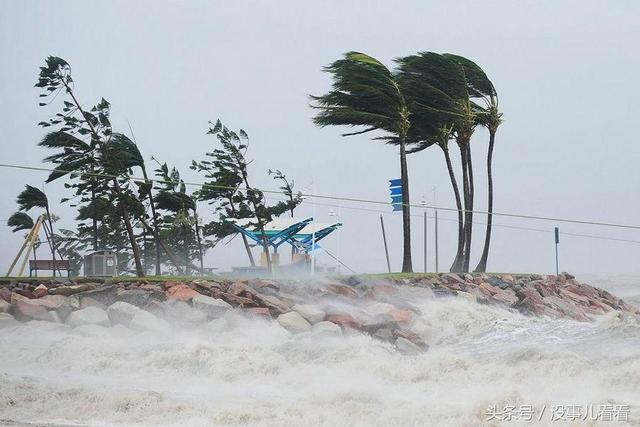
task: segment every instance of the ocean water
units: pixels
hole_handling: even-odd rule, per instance
[[[0,425],[109,426],[383,426],[572,425],[640,425],[640,323],[639,318],[612,312],[588,323],[531,317],[458,298],[433,299],[414,290],[404,296],[423,312],[412,326],[430,345],[430,351],[417,356],[401,355],[392,346],[355,332],[341,337],[321,337],[311,334],[292,335],[274,322],[249,318],[233,313],[209,322],[172,322],[173,326],[154,331],[133,331],[121,326],[106,328],[94,326],[75,328],[43,322],[6,325],[0,328]],[[602,278],[614,292],[637,300],[636,282]]]

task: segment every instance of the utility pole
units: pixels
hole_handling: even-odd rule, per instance
[[[559,228],[555,226],[555,255],[556,271],[556,275],[559,275],[559,258],[558,254],[559,248]]]
[[[439,269],[438,265],[439,257],[438,244],[439,246],[438,237],[438,214],[436,196],[436,188],[434,185],[432,189],[433,190],[434,210],[435,222],[434,226],[435,230],[434,229],[435,251],[435,272],[439,274]]]
[[[381,226],[384,245],[385,250],[386,260],[389,274],[391,271],[389,255],[386,236],[382,214],[380,214],[380,220]]]
[[[423,247],[424,265],[424,272],[427,273],[428,269],[427,264],[428,264],[427,260],[428,258],[427,253],[428,255],[427,248],[427,212],[426,205],[427,203],[424,197],[423,198],[420,203],[423,206],[424,210],[423,214],[424,218],[424,222],[423,226],[424,230],[424,243]]]

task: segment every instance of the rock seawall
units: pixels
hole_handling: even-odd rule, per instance
[[[462,274],[445,273],[404,277],[365,276],[336,279],[318,278],[293,280],[289,279],[273,280],[194,279],[189,281],[157,281],[135,280],[103,282],[79,279],[66,283],[39,280],[11,281],[0,284],[0,326],[17,321],[44,321],[62,323],[75,328],[122,326],[137,330],[163,331],[169,329],[174,322],[211,322],[232,311],[277,322],[293,334],[305,333],[336,337],[346,333],[362,333],[393,344],[397,350],[407,354],[415,354],[426,350],[428,346],[423,337],[412,328],[422,312],[411,302],[418,298],[463,298],[482,304],[491,304],[525,314],[588,321],[594,317],[614,310],[632,315],[640,315],[639,309],[605,291],[579,282],[571,275],[564,273],[557,276]]]

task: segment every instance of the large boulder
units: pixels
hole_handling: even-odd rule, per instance
[[[37,297],[35,298],[40,298],[48,294],[48,289],[44,284],[40,284],[34,289],[33,294]]]
[[[2,299],[0,299],[0,313],[7,313],[10,309],[11,305],[7,302]]]
[[[89,297],[84,297],[80,300],[79,304],[79,308],[81,309],[89,307],[96,307],[101,309],[106,310],[107,306],[99,301],[93,298]],[[73,296],[69,298],[73,301],[74,296]]]
[[[259,304],[268,308],[273,312],[277,314],[283,314],[289,311],[290,309],[289,305],[280,299],[274,296],[262,294],[257,292],[255,292],[254,296],[258,301]]]
[[[514,291],[510,289],[505,289],[492,296],[494,300],[507,305],[512,306],[516,304],[519,300]]]
[[[139,310],[130,321],[129,328],[141,331],[146,331],[161,332],[169,330],[170,326],[167,322],[152,314],[143,310]]]
[[[327,321],[322,321],[317,323],[312,326],[312,332],[317,335],[324,336],[341,336],[342,332],[341,328],[337,324]]]
[[[83,298],[89,297],[107,307],[117,301],[117,290],[116,285],[110,284],[112,285],[103,285],[91,290],[84,291],[78,294],[81,302]]]
[[[204,295],[198,294],[192,298],[192,303],[194,308],[201,311],[205,312],[208,316],[213,317],[217,317],[223,314],[232,308],[232,306],[223,300],[210,297]]]
[[[1,299],[9,303],[11,303],[11,294],[12,294],[11,290],[5,287],[0,287],[0,299]]]
[[[137,307],[143,307],[150,301],[151,297],[151,292],[146,290],[140,289],[130,289],[122,291],[117,294],[117,300],[133,305]]]
[[[335,313],[327,316],[326,320],[334,323],[340,326],[358,330],[364,330],[363,322],[356,319],[349,314],[345,313]]]
[[[66,323],[71,326],[74,327],[86,324],[93,324],[103,326],[110,326],[110,321],[106,311],[96,307],[88,307],[74,312],[73,312],[66,318]]]
[[[66,303],[68,298],[62,295],[46,295],[42,297],[34,300],[30,300],[29,303],[41,306],[51,310],[56,310]]]
[[[311,330],[311,324],[297,312],[293,311],[283,314],[279,315],[277,319],[280,325],[291,332],[303,332]]]
[[[316,306],[311,304],[296,304],[290,309],[300,314],[304,318],[311,324],[315,324],[324,320],[326,313],[322,310]]]
[[[167,298],[182,301],[187,301],[191,300],[194,296],[201,295],[197,291],[184,284],[177,284],[172,286],[165,291]]]
[[[49,289],[49,294],[55,295],[59,295],[68,296],[85,291],[92,289],[92,286],[88,284],[77,284],[79,285],[61,286]]]
[[[107,314],[112,324],[121,324],[125,326],[128,326],[133,318],[141,310],[136,306],[123,301],[118,301],[111,305],[107,309]]]
[[[53,321],[46,308],[23,301],[17,300],[13,305],[13,313],[16,318],[21,321],[35,320],[48,321]]]

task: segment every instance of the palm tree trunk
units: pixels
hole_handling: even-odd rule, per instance
[[[158,219],[155,207],[154,202],[152,191],[152,186],[149,186],[148,195],[149,200],[152,214],[153,228],[153,233],[155,249],[155,276],[162,276],[161,269],[161,258]],[[145,184],[149,184],[146,168],[143,163],[142,168],[143,176],[145,180]]]
[[[52,258],[54,266],[53,273],[53,277],[56,277],[56,271],[55,267],[56,261],[56,249],[53,231],[51,216],[48,204],[48,202],[45,208],[46,210],[47,220],[49,225],[50,233],[49,239],[51,248]]]
[[[401,170],[402,190],[403,206],[402,204],[403,222],[403,254],[402,273],[412,273],[411,242],[410,219],[409,179],[406,157],[406,152],[405,141],[403,137],[400,143],[400,156]]]
[[[96,198],[95,183],[95,179],[93,179],[91,191],[92,216],[93,248],[94,252],[98,250],[98,234],[97,215]]]
[[[487,263],[491,237],[492,225],[493,199],[493,189],[492,166],[492,158],[495,140],[495,131],[490,131],[490,137],[487,158],[488,195],[488,206],[487,210],[488,214],[485,236],[485,240],[482,254],[479,263],[474,271],[479,272],[486,272]]]
[[[450,270],[452,272],[456,272],[460,271],[461,261],[463,256],[464,240],[464,231],[463,208],[459,189],[452,164],[448,148],[442,148],[445,158],[450,179],[454,193],[458,218],[458,242],[456,256]]]
[[[463,175],[463,199],[464,205],[463,240],[463,250],[462,255],[459,261],[458,272],[465,272],[464,267],[465,252],[467,241],[467,231],[468,227],[467,224],[468,218],[467,211],[469,204],[469,177],[468,173],[466,151],[466,147],[464,143],[459,143],[460,154],[461,158],[461,163]]]
[[[138,277],[143,277],[145,276],[143,267],[141,262],[140,251],[139,246],[136,240],[134,232],[132,226],[130,217],[127,208],[126,204],[123,200],[121,203],[121,210],[123,218],[129,239],[131,243],[134,260],[136,269],[136,273]],[[121,190],[116,178],[113,179],[114,184],[114,188],[117,194],[121,194]]]
[[[255,261],[252,254],[247,238],[244,234],[241,234],[244,245],[246,251],[252,267],[255,267]],[[236,211],[232,198],[228,198],[229,204],[233,213],[234,213],[235,216]]]
[[[199,252],[200,270],[201,275],[204,276],[203,254],[202,242],[201,241],[200,231],[198,223],[198,217],[196,212],[194,212],[195,224],[195,230]]]
[[[471,151],[471,147],[468,140],[467,142],[465,151],[466,165],[468,172],[468,184],[469,182],[468,191],[469,191],[468,198],[468,205],[465,206],[466,213],[465,226],[465,245],[463,263],[463,271],[468,273],[469,269],[472,235],[473,219],[474,197],[474,182],[472,162]]]
[[[189,239],[190,241],[188,234],[189,227],[185,224],[182,226],[183,230],[183,245],[185,265],[185,271],[187,276],[191,275],[190,261],[189,250]]]

